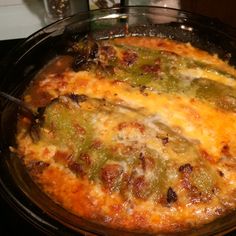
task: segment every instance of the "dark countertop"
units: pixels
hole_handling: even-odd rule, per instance
[[[3,236],[9,236],[16,235],[17,230],[21,235],[30,235],[39,236],[44,234],[42,233],[32,225],[26,221],[26,220],[19,216],[17,212],[10,206],[8,204],[0,195],[0,235]],[[4,57],[20,42],[24,40],[22,39],[16,39],[12,40],[8,40],[0,41],[0,71],[2,70],[5,64]]]
[[[16,232],[16,230],[20,229],[22,235],[31,235],[33,231],[35,236],[40,235],[42,235],[35,227],[30,224],[16,213],[0,195],[0,235],[3,236],[14,235]],[[13,47],[22,41],[22,39],[15,39],[13,40],[8,40],[0,41],[0,70],[2,70],[4,66],[5,63],[3,59]]]
[[[16,232],[20,233],[20,235],[29,235],[40,236],[45,235],[39,231],[32,225],[18,215],[4,200],[3,200],[0,195],[0,235],[3,236],[9,236],[16,235]]]

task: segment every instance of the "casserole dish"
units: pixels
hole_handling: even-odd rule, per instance
[[[36,33],[27,39],[24,43],[14,50],[8,58],[8,65],[2,73],[1,90],[9,93],[19,98],[36,74],[41,69],[52,59],[56,56],[66,54],[66,49],[71,41],[78,40],[89,33],[95,39],[104,39],[118,37],[122,37],[127,35],[138,36],[154,36],[163,37],[186,43],[190,42],[193,46],[206,51],[212,54],[216,53],[221,59],[229,61],[229,64],[235,65],[235,43],[233,31],[225,32],[220,30],[218,25],[209,19],[173,9],[150,7],[129,7],[125,8],[103,10],[88,12],[70,17],[49,26]],[[50,234],[54,233],[64,235],[72,235],[76,233],[110,235],[132,235],[135,233],[117,230],[83,219],[72,214],[60,207],[51,200],[40,190],[32,180],[26,171],[19,158],[9,151],[9,146],[14,146],[16,128],[17,112],[17,108],[13,105],[5,101],[2,105],[1,122],[1,193],[6,200],[23,216],[46,233]],[[211,235],[226,232],[233,229],[235,224],[234,211],[232,213],[200,228],[180,233],[182,234],[191,235]]]

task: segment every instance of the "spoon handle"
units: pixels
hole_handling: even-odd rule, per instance
[[[34,112],[25,104],[26,103],[21,100],[8,94],[4,92],[0,91],[0,96],[4,98],[18,106],[22,109],[29,114],[33,116],[35,116]]]

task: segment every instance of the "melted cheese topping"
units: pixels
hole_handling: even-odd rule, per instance
[[[186,44],[177,43],[166,39],[129,37],[101,42],[94,64],[85,69],[81,68],[77,73],[69,68],[71,58],[57,58],[37,76],[35,81],[25,93],[24,100],[34,109],[45,106],[43,118],[35,123],[24,118],[19,121],[17,138],[18,150],[33,178],[52,199],[68,210],[78,215],[111,227],[144,232],[172,232],[179,231],[207,223],[235,208],[236,178],[235,166],[236,146],[236,106],[235,69],[218,58]],[[67,66],[58,73],[55,69],[62,64],[61,59]]]
[[[151,92],[147,92],[148,96],[143,96],[138,89],[132,88],[125,83],[121,82],[115,82],[97,78],[89,72],[82,72],[74,73],[72,72],[65,77],[65,83],[68,83],[66,87],[60,88],[60,94],[72,93],[81,94],[85,94],[92,97],[110,99],[108,100],[128,105],[136,109],[143,109],[143,113],[146,114],[152,115],[169,126],[178,128],[179,127],[184,136],[190,139],[194,139],[199,140],[203,148],[209,152],[213,160],[220,158],[222,146],[229,142],[236,134],[235,123],[234,121],[236,116],[235,113],[230,113],[216,109],[213,107],[209,107],[209,104],[184,97],[179,95],[162,94],[158,94]],[[47,84],[45,80],[42,88],[49,88],[52,97],[57,97],[58,84],[56,82],[52,83],[49,79]],[[234,145],[232,150],[236,151]]]

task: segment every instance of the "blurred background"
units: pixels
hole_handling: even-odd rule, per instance
[[[150,5],[163,6],[181,9],[201,14],[212,17],[230,25],[236,28],[236,17],[235,13],[236,5],[236,0],[158,0],[0,0],[0,40],[20,38],[24,38],[41,28],[57,20],[72,14],[83,11],[100,8],[104,8],[122,5]]]
[[[234,0],[223,0],[225,1],[219,0],[181,0],[181,9],[187,10],[196,13],[212,17],[230,25],[234,27],[236,27],[236,16],[235,12],[236,8],[236,1]]]

